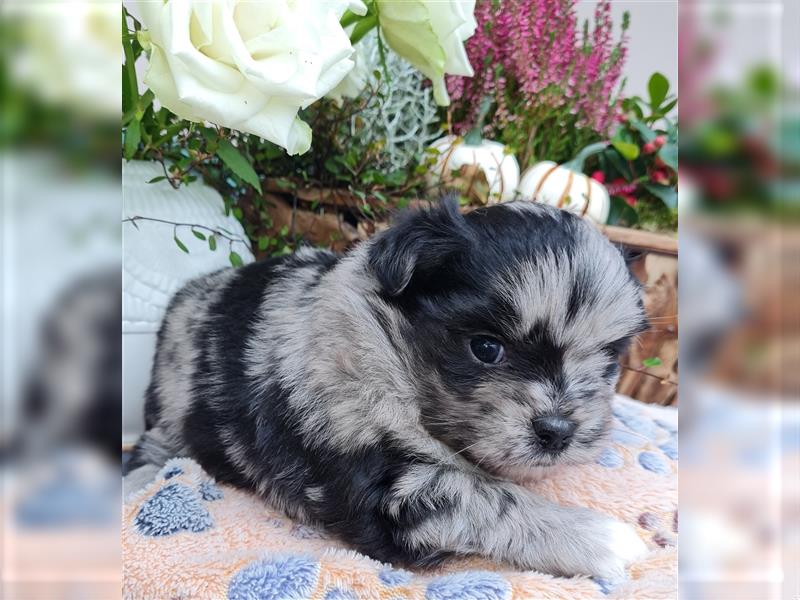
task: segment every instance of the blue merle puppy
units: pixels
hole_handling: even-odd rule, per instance
[[[607,434],[620,354],[646,324],[639,284],[632,278],[621,255],[591,224],[566,212],[538,204],[508,203],[461,214],[455,201],[447,199],[433,209],[413,212],[342,258],[327,251],[306,249],[289,256],[220,271],[188,283],[172,300],[161,328],[146,405],[146,429],[130,462],[132,486],[145,482],[169,457],[190,456],[219,481],[254,490],[294,519],[323,527],[375,559],[425,567],[453,555],[477,555],[552,574],[618,577],[646,548],[631,527],[591,510],[558,506],[514,482],[542,468],[587,462],[597,455]]]

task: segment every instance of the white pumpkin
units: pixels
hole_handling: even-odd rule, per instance
[[[534,165],[524,172],[518,190],[520,199],[536,202],[542,202],[586,217],[599,224],[606,224],[610,211],[610,199],[606,188],[596,180],[580,172],[576,172],[568,167],[551,161],[545,161]]]
[[[514,155],[508,152],[502,143],[489,140],[481,140],[476,144],[468,143],[464,137],[449,135],[434,142],[431,147],[439,152],[429,180],[429,185],[435,185],[448,179],[452,171],[460,169],[463,165],[472,165],[478,167],[484,174],[489,187],[488,203],[491,204],[512,199],[520,180],[520,172],[519,165]]]

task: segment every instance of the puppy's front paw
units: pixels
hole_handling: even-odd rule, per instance
[[[587,574],[597,576],[610,581],[615,581],[625,578],[625,567],[647,556],[648,549],[633,527],[613,519],[603,519],[597,526],[597,537],[598,551],[591,553],[593,564],[588,565]]]
[[[563,519],[561,527],[547,536],[547,542],[539,545],[538,558],[544,570],[563,576],[585,575],[598,577],[614,583],[625,578],[625,570],[628,565],[644,557],[649,551],[632,526],[592,511],[571,509],[560,514]]]

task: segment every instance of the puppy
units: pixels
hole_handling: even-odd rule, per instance
[[[592,225],[568,213],[536,203],[508,203],[460,214],[456,201],[446,200],[434,209],[412,213],[342,258],[326,251],[305,249],[290,256],[217,272],[189,283],[172,300],[161,328],[146,405],[146,427],[131,462],[141,483],[171,456],[193,456],[216,480],[254,490],[293,518],[321,526],[375,559],[415,566],[432,565],[451,555],[478,555],[528,569],[563,575],[623,576],[625,565],[641,555],[645,547],[631,527],[592,511],[555,505],[507,479],[543,467],[582,463],[595,457],[607,434],[620,354],[646,323],[639,286],[629,273],[621,255]]]

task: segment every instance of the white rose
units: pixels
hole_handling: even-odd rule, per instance
[[[359,2],[299,0],[154,0],[138,3],[137,9],[149,33],[152,48],[145,82],[162,104],[180,117],[196,121],[206,121],[260,136],[285,148],[289,154],[300,154],[310,149],[311,129],[297,115],[298,111],[324,96],[340,82],[353,67],[353,47],[338,21],[345,8],[363,14],[367,9]]]
[[[464,41],[474,33],[477,26],[474,15],[475,0],[412,0],[401,2],[394,0],[376,0],[380,27],[387,44],[398,54],[418,69],[432,81],[435,101],[440,105],[448,105],[450,101],[444,81],[445,74],[468,76],[474,75],[463,45]]]
[[[344,98],[357,98],[365,88],[370,77],[371,68],[375,65],[371,65],[364,49],[363,41],[356,45],[354,56],[354,67],[342,80],[327,96],[335,101],[340,107]]]

